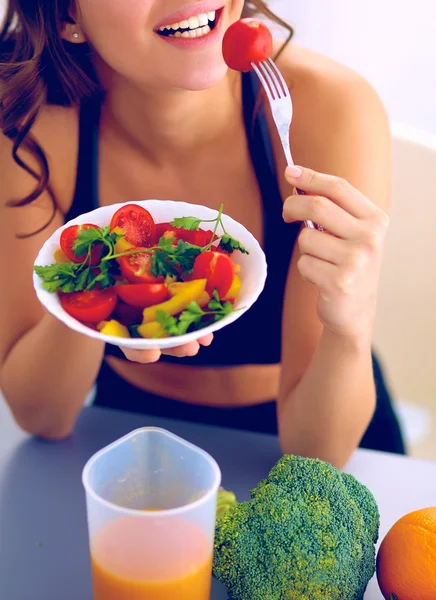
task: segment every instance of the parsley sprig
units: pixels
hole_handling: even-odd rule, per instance
[[[86,256],[82,263],[57,263],[46,266],[36,266],[35,271],[43,280],[43,287],[50,292],[75,292],[93,289],[98,284],[101,289],[115,285],[119,269],[117,258],[142,253],[147,253],[151,255],[151,273],[154,277],[163,276],[177,277],[182,272],[187,274],[192,272],[195,260],[200,253],[211,250],[219,225],[224,233],[220,238],[219,246],[224,250],[230,253],[236,250],[249,254],[239,241],[229,235],[226,231],[222,222],[223,204],[221,204],[217,217],[210,220],[204,220],[193,217],[176,218],[170,223],[175,227],[198,232],[201,223],[214,223],[213,234],[209,243],[202,247],[180,240],[175,244],[175,238],[162,236],[155,247],[130,250],[122,253],[116,253],[115,248],[116,242],[122,235],[110,231],[110,227],[82,229],[79,233],[73,245],[73,250],[76,256]],[[91,266],[91,253],[94,247],[103,246],[99,266]]]
[[[166,238],[162,236],[159,241],[158,246],[152,249],[151,268],[151,274],[155,277],[160,275],[165,276],[175,276],[179,275],[181,270],[185,273],[192,272],[195,260],[199,254],[203,251],[203,248],[181,240],[174,246],[174,238]]]
[[[212,298],[208,304],[208,310],[204,310],[194,301],[187,305],[186,309],[177,317],[172,316],[168,313],[161,310],[157,311],[156,319],[171,336],[177,336],[185,334],[191,329],[200,329],[206,325],[211,321],[216,321],[220,320],[235,310],[233,306],[230,302],[222,302],[219,298],[218,294],[215,289]]]
[[[81,230],[73,244],[73,251],[76,256],[86,255],[85,263],[89,259],[92,248],[99,244],[103,244],[107,248],[101,253],[105,256],[110,256],[115,253],[115,244],[122,235],[110,231],[110,227],[108,226],[96,229],[92,228]]]
[[[107,226],[99,229],[89,229],[80,231],[73,245],[73,250],[76,256],[86,255],[82,263],[56,263],[45,266],[35,266],[34,269],[37,275],[43,279],[43,288],[52,293],[60,290],[65,293],[92,290],[98,284],[101,289],[113,286],[116,282],[115,277],[119,272],[118,262],[110,259],[115,258],[115,245],[121,235],[111,232]],[[106,247],[102,252],[103,256],[98,267],[92,266],[90,260],[92,250],[98,243]]]
[[[219,225],[221,226],[223,233],[220,240],[219,246],[225,251],[230,253],[235,250],[238,250],[243,253],[249,254],[245,247],[237,240],[228,234],[223,224],[222,217],[224,206],[222,203],[215,219],[203,220],[193,217],[175,218],[170,224],[177,228],[183,228],[187,230],[192,230],[197,231],[202,223],[216,223],[209,244],[202,250],[210,250]]]

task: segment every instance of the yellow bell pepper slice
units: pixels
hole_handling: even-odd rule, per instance
[[[128,328],[123,325],[113,318],[112,320],[108,321],[103,321],[99,323],[97,327],[101,334],[115,337],[126,338],[131,338]]]
[[[151,339],[169,337],[169,336],[164,327],[158,322],[154,321],[138,326],[137,330],[141,337]],[[211,299],[208,293],[204,291],[197,297],[196,301],[201,308],[206,308]]]
[[[54,254],[54,259],[56,263],[68,263],[72,261],[66,256],[66,255],[61,248],[60,248],[56,250]]]
[[[239,295],[242,284],[240,277],[238,275],[234,275],[233,281],[231,286],[229,290],[225,296],[223,298],[224,302],[225,301],[235,300],[238,296]]]
[[[124,236],[125,231],[121,228],[119,227],[115,227],[112,231],[112,233],[115,233],[119,235],[123,236],[118,239],[115,245],[115,253],[117,254],[121,254],[125,252],[127,252],[131,249],[135,247],[131,242],[127,241]]]
[[[169,335],[161,324],[155,321],[138,326],[137,330],[140,336],[144,338],[151,339],[169,337]]]
[[[197,300],[205,289],[207,281],[206,279],[198,279],[187,283],[186,287],[181,291],[168,300],[160,304],[145,308],[143,312],[143,324],[144,324],[156,321],[158,311],[163,311],[173,316],[183,311],[190,302]]]

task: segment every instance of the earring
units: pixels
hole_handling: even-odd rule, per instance
[[[79,39],[79,34],[78,32],[74,32],[72,36],[74,39]]]

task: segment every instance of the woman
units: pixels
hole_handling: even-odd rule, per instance
[[[292,90],[295,112],[291,135],[295,160],[306,168],[287,169],[268,109],[255,111],[259,85],[252,73],[243,75],[227,70],[221,55],[222,32],[244,12],[254,9],[273,17],[262,0],[171,0],[49,0],[11,0],[3,37],[0,221],[0,261],[4,284],[0,299],[0,385],[17,422],[30,433],[55,440],[70,434],[85,397],[97,380],[96,404],[279,434],[283,452],[319,457],[342,467],[358,445],[402,452],[401,436],[381,377],[375,390],[371,343],[381,257],[388,221],[389,181],[389,130],[385,111],[373,89],[355,74],[325,58],[289,44],[276,44],[277,63]],[[215,335],[165,352],[127,350],[123,353],[69,330],[43,311],[32,289],[32,265],[40,246],[64,221],[100,205],[148,198],[178,199],[217,208],[225,197],[225,211],[243,224],[263,243],[269,266],[268,282],[259,302],[236,323]],[[202,30],[202,38],[186,43],[173,35],[177,29],[197,28],[207,16],[209,29]],[[324,226],[326,233],[299,227],[306,218]],[[292,194],[297,185],[307,196]]]

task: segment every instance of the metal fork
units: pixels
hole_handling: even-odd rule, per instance
[[[279,135],[288,165],[294,165],[290,147],[289,132],[293,116],[293,106],[292,101],[288,87],[282,75],[276,65],[271,59],[258,63],[251,63],[265,91],[271,107],[272,113]],[[304,223],[306,227],[322,230],[321,226],[315,225],[311,220],[305,220]],[[297,188],[297,194],[304,195],[303,191]]]

